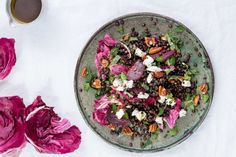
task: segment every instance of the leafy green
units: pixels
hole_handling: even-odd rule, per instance
[[[172,69],[168,69],[170,70],[165,71],[166,75],[167,75],[174,70]]]
[[[175,50],[174,49],[179,52],[180,52],[180,50],[183,46],[183,41],[179,38],[175,36],[174,36],[172,32],[169,32],[165,34],[165,36],[170,46],[171,50]]]
[[[176,125],[174,128],[170,129],[168,134],[171,136],[176,136],[177,135],[179,131]]]
[[[84,83],[84,89],[85,91],[89,91],[89,89],[91,89],[90,83]]]
[[[114,58],[117,54],[119,50],[119,48],[117,47],[113,47],[110,52],[110,58]]]
[[[176,57],[172,57],[170,58],[166,61],[167,66],[168,65],[175,65],[176,61]]]
[[[194,96],[190,95],[187,95],[185,101],[183,102],[184,106],[184,108],[186,108],[190,110],[194,110],[194,104],[193,100]]]
[[[111,62],[111,65],[115,65],[114,64],[118,63],[118,61],[122,58],[118,55],[116,55]]]
[[[123,81],[127,79],[126,75],[123,73],[121,73],[120,76],[121,80]]]
[[[184,80],[186,80],[190,81],[193,76],[199,73],[198,72],[196,69],[188,69],[184,75]]]
[[[142,87],[146,90],[149,90],[149,86],[145,83],[142,83],[141,86]]]
[[[143,38],[147,36],[147,33],[145,32],[141,32],[140,37]]]
[[[128,113],[126,112],[125,112],[122,118],[127,119],[129,119]]]
[[[157,131],[151,135],[151,136],[142,147],[143,148],[147,147],[147,146],[151,145],[155,142],[157,141],[159,135],[159,131],[161,130],[157,129]]]
[[[181,33],[185,31],[185,29],[182,25],[180,25],[178,26],[173,30],[177,33]]]
[[[129,39],[129,43],[131,41],[138,41],[138,38],[136,37],[130,37]]]
[[[164,108],[160,108],[159,111],[158,116],[162,116],[164,112]]]
[[[162,62],[163,60],[163,58],[161,57],[157,57],[154,59],[158,62]]]
[[[209,99],[209,94],[203,94],[202,97],[203,102],[206,103]]]
[[[112,104],[112,111],[114,114],[117,110],[117,106],[114,104]]]
[[[124,34],[124,27],[123,26],[119,26],[117,29],[117,32],[121,34]]]
[[[113,83],[113,82],[115,78],[113,75],[109,75],[109,82],[112,83]]]

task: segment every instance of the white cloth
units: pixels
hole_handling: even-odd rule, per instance
[[[22,26],[12,27],[8,26],[8,18],[5,5],[6,0],[0,0],[0,37],[12,37],[16,39],[16,44],[17,62],[11,73],[5,80],[0,82],[0,96],[15,95],[19,95],[24,98],[25,103],[30,104],[38,94],[50,105],[55,106],[55,110],[63,117],[68,118],[72,123],[77,125],[82,130],[82,143],[79,149],[74,153],[60,156],[65,157],[93,157],[97,156],[104,157],[128,157],[132,156],[141,157],[154,157],[158,156],[165,157],[231,157],[236,156],[236,106],[235,102],[236,78],[236,53],[235,49],[236,41],[236,0],[167,0],[163,1],[155,0],[65,0],[44,0],[44,9],[40,18],[34,23]],[[205,46],[211,58],[215,73],[215,92],[212,107],[206,119],[197,131],[183,143],[169,150],[163,152],[147,154],[136,154],[120,150],[106,143],[99,137],[93,133],[83,120],[76,103],[73,88],[73,81],[74,71],[77,59],[83,47],[91,35],[102,25],[112,19],[118,16],[135,12],[153,12],[172,17],[182,22],[187,26],[198,36]],[[23,150],[21,156],[24,157],[55,157],[59,155],[50,155],[37,153],[32,146],[28,144]]]

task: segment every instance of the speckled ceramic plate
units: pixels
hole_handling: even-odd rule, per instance
[[[206,51],[203,45],[198,38],[194,35],[192,31],[182,24],[171,18],[156,14],[150,13],[138,13],[136,14],[131,14],[124,16],[120,17],[109,22],[103,26],[91,37],[82,51],[80,58],[78,60],[76,67],[74,81],[74,85],[75,93],[79,108],[85,120],[91,129],[103,139],[109,143],[119,148],[126,150],[140,152],[150,152],[159,151],[170,148],[180,143],[189,137],[200,125],[203,121],[207,114],[210,108],[213,96],[214,84],[214,80],[213,71],[210,60]],[[140,146],[141,140],[137,138],[133,140],[129,137],[121,135],[111,135],[109,130],[107,127],[101,126],[92,119],[93,105],[93,101],[95,100],[94,93],[90,92],[83,91],[83,78],[81,78],[80,73],[83,67],[88,66],[95,70],[96,68],[94,63],[96,51],[98,45],[98,41],[103,38],[106,33],[110,33],[112,37],[117,38],[121,37],[117,31],[117,27],[114,22],[121,19],[125,20],[124,21],[124,27],[126,32],[130,31],[132,27],[135,27],[136,31],[140,32],[144,31],[143,23],[145,23],[151,33],[163,34],[169,30],[176,27],[180,25],[185,27],[186,31],[182,33],[177,34],[184,42],[184,50],[182,50],[183,56],[192,55],[189,62],[190,66],[195,66],[201,73],[193,79],[197,80],[198,85],[199,85],[205,82],[209,82],[209,91],[210,99],[205,105],[202,101],[200,106],[199,105],[196,113],[190,113],[186,116],[182,118],[177,121],[177,125],[179,129],[179,133],[174,137],[166,136],[166,130],[160,134],[157,141],[151,145],[147,147],[143,148]],[[130,143],[133,143],[131,148]]]

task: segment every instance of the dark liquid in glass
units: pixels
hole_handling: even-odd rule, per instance
[[[42,7],[42,3],[41,0],[12,0],[11,3],[11,12],[14,17],[15,18],[22,22],[27,23],[34,21],[39,15],[41,11]]]

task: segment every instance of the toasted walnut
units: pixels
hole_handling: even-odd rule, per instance
[[[145,37],[145,43],[148,47],[152,46],[156,44],[156,40],[155,37]]]
[[[194,103],[195,108],[198,104],[200,97],[201,96],[197,95],[194,97],[193,103],[194,101]]]
[[[107,127],[112,130],[115,130],[116,126],[112,124],[109,124]]]
[[[199,90],[204,94],[208,92],[208,87],[207,83],[203,83],[205,84],[200,85]]]
[[[163,77],[164,76],[164,72],[154,72],[154,77],[159,78]]]
[[[150,54],[155,54],[159,52],[164,48],[161,47],[152,47],[154,48],[150,48],[149,53]]]
[[[92,84],[92,87],[97,89],[101,88],[101,80],[99,79],[95,79]]]
[[[167,95],[167,91],[163,86],[159,86],[158,91],[159,95],[162,96],[166,96]]]
[[[109,61],[105,59],[102,59],[101,62],[102,67],[104,68],[108,67],[109,63]]]
[[[124,127],[122,130],[122,133],[125,135],[130,136],[134,133],[133,132],[130,127]]]
[[[84,67],[81,72],[81,76],[83,77],[87,76],[88,72],[86,67]]]
[[[121,38],[125,41],[128,41],[130,37],[130,36],[129,32],[128,34],[126,34]]]
[[[152,124],[150,125],[149,126],[149,132],[153,133],[156,132],[157,128],[157,124]]]

